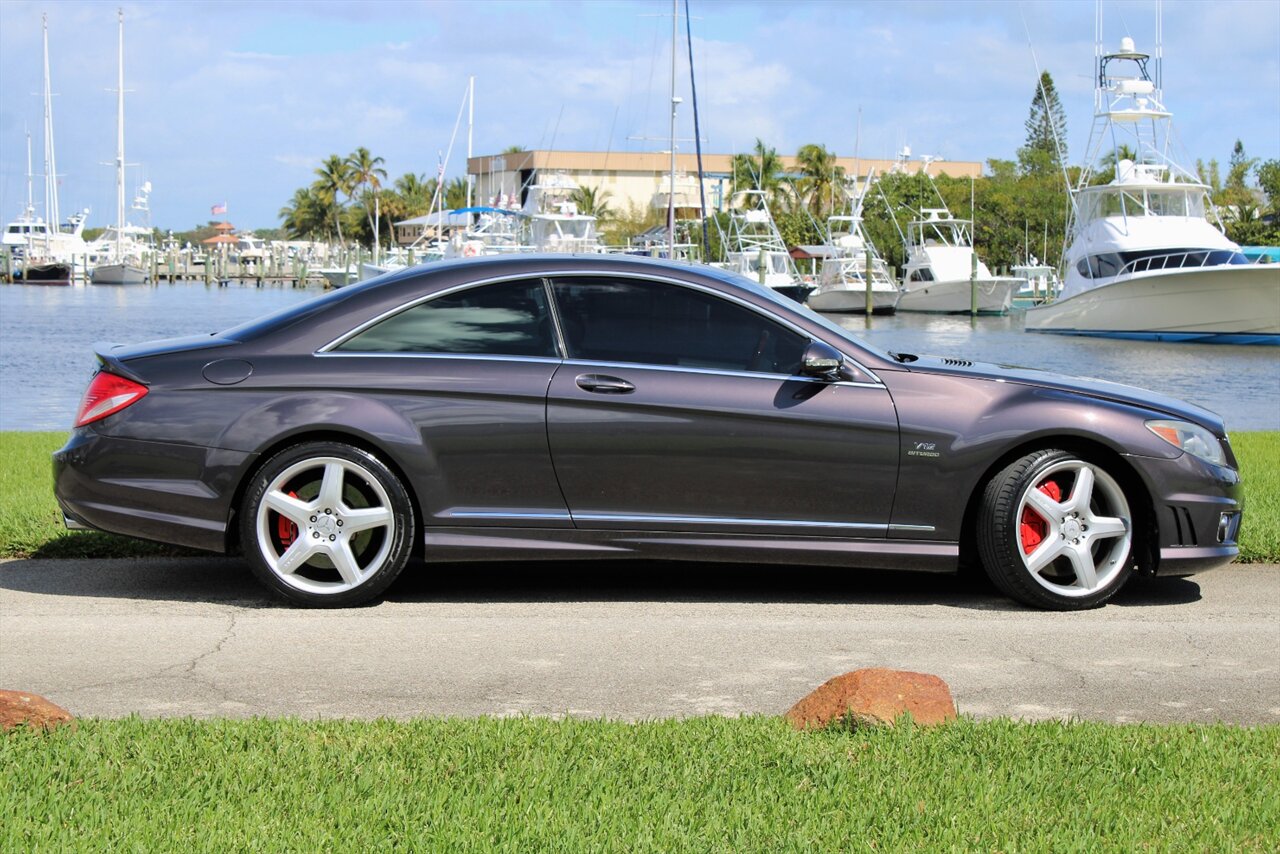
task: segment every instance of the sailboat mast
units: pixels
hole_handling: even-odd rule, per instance
[[[25,215],[29,221],[32,217],[34,209],[33,193],[32,143],[30,130],[26,130],[27,158],[27,202]]]
[[[44,137],[45,213],[48,229],[47,234],[58,230],[61,222],[58,203],[56,159],[53,136],[52,99],[49,61],[47,15],[42,14],[43,60]]]
[[[466,185],[466,208],[472,208],[474,177],[469,170],[469,162],[473,155],[474,100],[474,75],[469,77],[468,104],[467,168]],[[472,214],[468,213],[468,223],[470,223]]]
[[[125,192],[124,179],[125,175],[124,146],[124,91],[123,68],[123,9],[118,8],[118,69],[117,92],[117,152],[116,156],[117,180],[116,257],[119,261],[123,256],[122,233],[124,227],[125,213]]]
[[[675,205],[674,201],[676,172],[676,111],[679,101],[676,96],[676,59],[678,32],[678,0],[672,0],[671,79],[670,162],[667,227],[668,231],[668,260],[675,260]]]

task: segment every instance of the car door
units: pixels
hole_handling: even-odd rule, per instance
[[[546,390],[560,360],[546,285],[540,277],[465,286],[407,305],[348,334],[323,352],[331,376],[342,376],[341,385],[358,385],[361,395],[391,408],[415,427],[422,438],[408,462],[428,525],[510,525],[530,527],[571,527],[570,519],[551,466],[545,423]]]
[[[885,537],[897,475],[899,425],[887,390],[867,372],[857,372],[853,381],[825,381],[797,375],[807,336],[743,301],[688,284],[620,276],[562,276],[551,281],[568,359],[555,372],[549,389],[547,425],[555,471],[576,527],[587,528]]]

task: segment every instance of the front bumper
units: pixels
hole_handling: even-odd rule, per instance
[[[1238,555],[1238,534],[1243,521],[1243,499],[1241,481],[1238,471],[1232,467],[1210,465],[1186,453],[1173,460],[1134,456],[1129,458],[1146,482],[1152,499],[1156,542],[1153,550],[1156,561],[1155,572],[1161,576],[1185,576],[1230,564]]]

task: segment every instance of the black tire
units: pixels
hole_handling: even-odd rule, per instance
[[[1138,535],[1130,502],[1119,482],[1100,465],[1059,449],[1044,449],[1025,455],[997,473],[985,487],[978,515],[977,543],[983,566],[991,580],[1002,592],[1021,603],[1047,610],[1070,611],[1099,607],[1116,594],[1133,575]]]
[[[306,607],[327,608],[352,607],[369,601],[383,594],[408,564],[415,539],[415,521],[410,498],[399,478],[374,454],[340,442],[324,441],[299,444],[273,455],[256,473],[245,494],[240,515],[240,537],[244,554],[257,578],[276,595],[293,604]]]

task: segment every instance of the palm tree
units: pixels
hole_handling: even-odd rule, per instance
[[[465,207],[467,198],[467,183],[464,177],[457,177],[445,185],[443,190],[444,196],[444,205],[446,209],[456,209]]]
[[[337,155],[330,155],[315,172],[318,177],[312,188],[318,199],[327,207],[331,207],[333,211],[333,218],[336,226],[338,242],[342,243],[341,217],[343,210],[341,196],[352,193],[351,167],[346,160]]]
[[[782,162],[775,149],[764,144],[762,140],[757,138],[753,154],[743,154],[735,155],[732,162],[732,171],[733,189],[735,193],[744,190],[760,190],[764,192],[767,199],[772,200],[777,196],[781,183]]]
[[[374,220],[380,215],[379,194],[383,180],[387,179],[387,171],[380,166],[385,162],[383,157],[373,157],[367,148],[362,146],[357,148],[346,160],[349,171],[350,186],[352,194],[362,188],[368,188],[373,198],[373,211],[366,205],[366,214],[374,239],[375,247],[378,243],[378,223]]]
[[[596,217],[599,223],[603,223],[612,217],[613,213],[610,204],[611,194],[609,190],[597,187],[580,187],[571,194],[570,199],[576,206],[579,213]]]
[[[428,212],[435,192],[435,179],[427,179],[425,174],[406,173],[395,180],[394,185],[395,190],[400,196],[405,208],[404,213],[408,216],[417,216]]]
[[[301,188],[296,190],[290,202],[279,211],[278,215],[282,220],[283,227],[291,238],[296,239],[305,238],[310,239],[322,234],[326,231],[327,219],[326,208],[320,201],[312,188]]]
[[[842,191],[845,177],[845,169],[837,164],[837,155],[819,144],[805,144],[797,151],[796,160],[802,177],[796,185],[797,193],[808,205],[815,218],[821,219],[837,206],[837,194]]]

